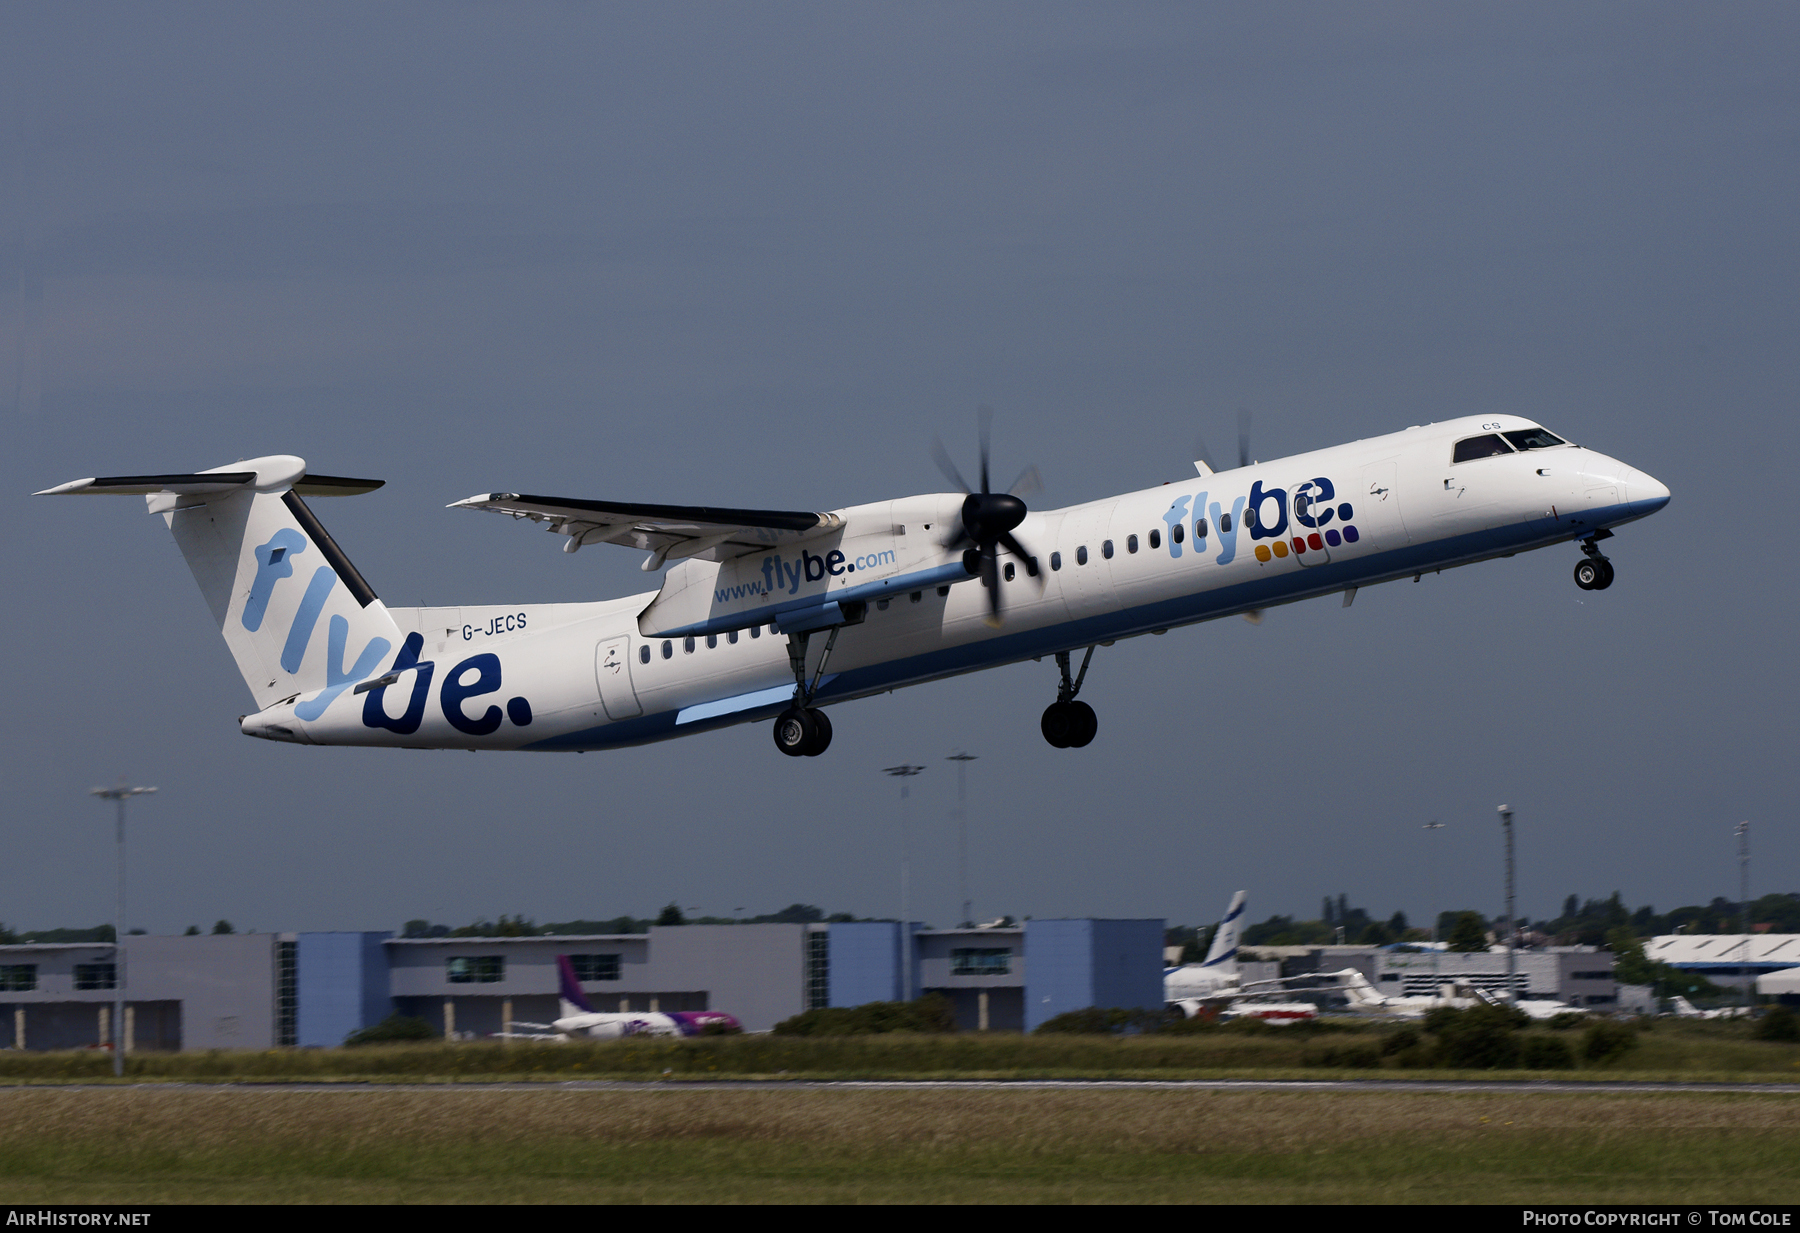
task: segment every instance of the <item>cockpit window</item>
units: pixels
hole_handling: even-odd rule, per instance
[[[1567,444],[1564,440],[1541,427],[1508,432],[1503,435],[1515,448],[1521,451]]]
[[[1452,462],[1459,463],[1488,457],[1511,454],[1512,450],[1496,433],[1467,439],[1456,443]]]

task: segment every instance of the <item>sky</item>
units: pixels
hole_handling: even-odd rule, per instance
[[[1796,889],[1796,569],[1780,547],[1800,430],[1800,11],[1788,4],[1544,4],[8,4],[0,12],[0,500],[12,610],[1,713],[0,920],[18,929],[93,924],[113,914],[112,816],[88,789],[122,779],[160,789],[130,807],[129,925],[163,933],[224,918],[247,930],[379,929],[518,913],[540,922],[658,911],[756,915],[798,901],[868,916],[898,916],[902,855],[911,858],[913,917],[946,927],[960,916],[955,750],[967,750],[969,889],[976,915],[1215,918],[1242,887],[1252,916],[1316,916],[1326,894],[1379,914],[1503,909],[1499,804],[1515,809],[1520,912],[1553,917],[1569,893],[1669,908],[1737,893],[1734,825],[1752,822],[1752,894]],[[760,722],[638,749],[584,755],[308,749],[244,739],[234,722],[251,702],[168,532],[135,501],[25,495],[79,476],[200,469],[267,453],[300,453],[317,471],[385,478],[379,492],[314,508],[391,605],[593,600],[643,589],[636,552],[559,553],[552,538],[444,506],[494,489],[666,503],[820,510],[940,489],[932,437],[972,470],[978,405],[995,408],[995,471],[1039,465],[1046,509],[1191,476],[1197,436],[1230,454],[1241,408],[1263,460],[1462,415],[1516,412],[1662,479],[1674,500],[1606,545],[1619,577],[1604,594],[1576,590],[1572,545],[1269,611],[1099,650],[1083,693],[1101,722],[1087,750],[1051,750],[1037,732],[1056,669],[1029,662],[834,708],[835,744],[819,759],[784,759]],[[925,764],[904,809],[884,766]]]

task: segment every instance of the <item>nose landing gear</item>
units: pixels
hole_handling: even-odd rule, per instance
[[[1097,733],[1097,717],[1090,705],[1075,700],[1085,675],[1095,647],[1089,646],[1078,674],[1071,681],[1069,652],[1057,652],[1055,657],[1061,676],[1057,700],[1044,710],[1040,725],[1043,736],[1050,745],[1057,748],[1081,748],[1089,744]]]
[[[1584,558],[1574,567],[1574,579],[1577,586],[1584,590],[1606,590],[1614,581],[1614,566],[1599,550],[1596,541],[1609,533],[1603,532],[1580,541]]]

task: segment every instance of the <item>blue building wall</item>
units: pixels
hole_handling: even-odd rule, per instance
[[[1162,921],[1154,920],[1074,920],[1028,920],[1024,928],[1027,981],[1025,992],[1025,1031],[1030,1031],[1056,1015],[1092,1006],[1158,1008],[1163,1005]]]
[[[1093,972],[1095,1005],[1103,1007],[1129,1007],[1157,1009],[1165,1005],[1163,950],[1165,927],[1163,921],[1152,919],[1093,920]]]
[[[900,998],[900,925],[896,922],[834,922],[829,927],[829,1005],[836,1007],[854,1006],[874,1001],[892,1001]]]
[[[379,1022],[393,1011],[387,958],[382,944],[392,934],[384,932],[326,932],[298,934],[296,947],[297,1009],[296,1042],[299,1046],[334,1047],[342,1044],[349,1033]]]
[[[1030,920],[1025,923],[1025,950],[1027,977],[1025,993],[1025,1031],[1030,1031],[1056,1015],[1094,1005],[1092,943],[1093,921],[1081,920]]]

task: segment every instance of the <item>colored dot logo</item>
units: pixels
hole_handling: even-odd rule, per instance
[[[1350,503],[1338,505],[1335,511],[1325,510],[1316,523],[1322,527],[1334,511],[1340,521],[1339,526],[1294,536],[1289,540],[1277,540],[1267,545],[1257,545],[1254,550],[1255,559],[1263,563],[1293,555],[1300,556],[1310,551],[1317,552],[1347,544],[1356,544],[1360,538],[1358,530],[1347,521],[1354,515]]]

